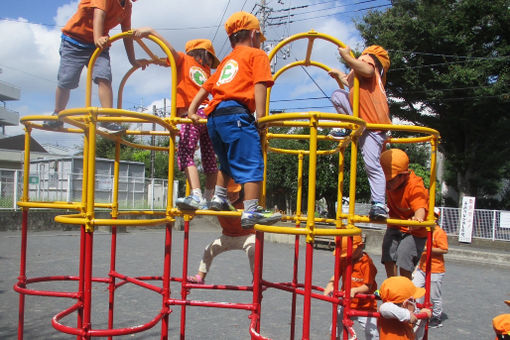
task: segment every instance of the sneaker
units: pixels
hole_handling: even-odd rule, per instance
[[[334,128],[329,132],[328,136],[332,137],[335,139],[341,139],[346,137],[350,135],[352,131],[353,130],[341,128]]]
[[[111,122],[100,122],[98,126],[97,125],[97,129],[101,131],[109,134],[116,135],[124,133],[127,129],[121,125],[117,123]]]
[[[442,322],[440,318],[441,317],[432,317],[429,322],[428,327],[431,328],[438,328],[443,326]]]
[[[259,205],[255,211],[243,212],[241,218],[241,225],[243,229],[251,229],[256,224],[271,225],[281,220],[282,216],[280,213],[267,210],[265,210],[261,207]]]
[[[209,208],[210,210],[219,211],[236,211],[236,209],[228,200],[218,197],[220,196],[214,195],[209,204]]]
[[[205,280],[199,275],[197,274],[193,276],[188,276],[187,279],[188,282],[191,283],[204,284],[205,282]]]
[[[55,130],[59,129],[63,127],[63,122],[57,119],[58,120],[53,120],[45,121],[42,126],[45,128]],[[51,115],[54,116],[58,116],[58,113],[55,112]]]
[[[388,218],[388,210],[385,204],[377,202],[376,202],[372,204],[369,214],[369,218],[372,220],[379,221],[384,220]]]
[[[205,199],[201,199],[198,197],[194,195],[189,195],[189,196],[182,198],[178,198],[176,201],[176,206],[181,210],[190,210],[207,209],[207,205]]]

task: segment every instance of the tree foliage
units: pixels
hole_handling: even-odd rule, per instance
[[[494,202],[493,195],[502,194],[501,203],[505,200],[506,191],[501,180],[509,176],[510,141],[506,134],[510,127],[510,31],[507,26],[510,21],[510,0],[485,1],[477,0],[454,1],[450,0],[428,1],[399,0],[393,2],[393,6],[385,11],[368,13],[357,25],[366,45],[379,44],[388,49],[391,59],[391,67],[388,75],[387,92],[393,100],[390,104],[392,117],[437,129],[441,135],[440,149],[446,156],[447,183],[455,188],[460,195],[477,196],[477,206],[481,207],[487,202]]]

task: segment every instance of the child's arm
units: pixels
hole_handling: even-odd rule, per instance
[[[341,56],[355,73],[359,76],[366,78],[370,78],[374,76],[375,71],[373,66],[367,63],[360,60],[354,58],[350,55],[351,50],[349,46],[344,47],[346,48],[339,47],[338,50]]]
[[[173,47],[165,38],[152,28],[150,27],[141,27],[143,28],[138,28],[133,31],[135,38],[141,38],[146,37],[149,35],[153,35],[157,37],[159,39],[167,46],[171,53],[176,63],[178,63],[180,58],[178,53],[177,52]]]
[[[104,25],[106,14],[106,12],[98,8],[94,8],[93,17],[93,33],[94,43],[96,47],[103,49],[108,46],[108,42],[109,38],[108,35],[103,35],[104,29]]]
[[[257,122],[260,118],[262,118],[266,116],[266,105],[267,91],[267,87],[266,83],[262,82],[260,82],[255,84],[254,89],[256,117]],[[259,129],[263,129],[265,127],[260,125],[260,122],[258,126]]]
[[[323,295],[328,296],[333,292],[334,286],[334,276],[332,276],[330,280],[327,284],[324,289]]]
[[[207,98],[208,94],[208,93],[204,88],[200,88],[190,104],[188,110],[188,118],[192,120],[194,124],[198,122],[201,118],[197,113],[200,104]]]
[[[411,220],[422,222],[425,220],[426,215],[426,211],[424,208],[420,208],[416,210]]]
[[[349,84],[347,79],[347,75],[343,72],[337,69],[332,68],[328,73],[332,78],[340,80],[344,86],[349,87]]]
[[[355,294],[360,293],[362,294],[367,293],[369,292],[369,288],[368,285],[364,284],[360,286],[355,288],[351,288],[351,292],[350,295],[352,299],[355,295]]]

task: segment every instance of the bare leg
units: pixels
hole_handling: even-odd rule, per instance
[[[186,167],[184,171],[189,182],[191,189],[191,190],[196,189],[200,189],[201,187],[199,178],[199,174],[197,168],[194,165]]]
[[[113,106],[113,93],[112,89],[111,82],[108,81],[104,79],[97,79],[98,85],[98,93],[100,102],[102,107],[105,108],[112,108]]]
[[[70,96],[70,90],[68,89],[62,88],[57,86],[56,90],[55,99],[55,105],[54,112],[58,113],[59,112],[65,109],[69,100]]]
[[[384,263],[386,271],[387,277],[397,276],[397,267],[395,262],[391,261]]]
[[[223,171],[218,171],[217,176],[216,185],[221,186],[226,188],[230,179],[230,176],[227,175],[222,172]]]
[[[260,197],[262,182],[258,181],[260,182],[248,182],[244,184],[244,191],[245,195],[244,200],[248,200],[257,199],[257,201]]]
[[[412,280],[412,272],[410,271],[408,271],[404,269],[400,268],[400,275],[408,278],[411,280]]]
[[[207,173],[205,174],[206,176],[205,188],[208,189],[214,189],[215,185],[217,182],[218,172],[214,172],[216,173]]]

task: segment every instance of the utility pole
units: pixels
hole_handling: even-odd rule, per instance
[[[155,178],[154,177],[155,167],[155,152],[152,148],[151,150],[150,157],[150,169],[151,179]],[[155,145],[155,136],[153,133],[151,136],[151,146],[154,147]],[[157,112],[156,105],[153,105],[153,113],[156,117],[157,116]],[[152,131],[155,131],[156,127],[156,125],[154,121],[152,124]]]

